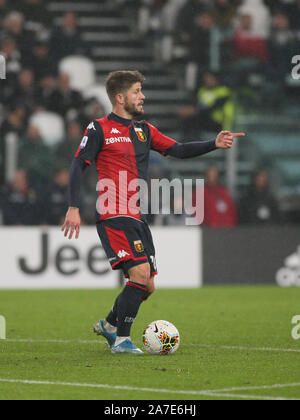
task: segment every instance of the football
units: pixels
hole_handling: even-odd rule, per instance
[[[176,352],[180,344],[180,335],[176,327],[171,323],[167,321],[162,320],[158,320],[148,325],[145,330],[143,336],[143,344],[146,351],[151,354],[156,355],[167,355]]]

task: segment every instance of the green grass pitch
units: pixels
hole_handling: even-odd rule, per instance
[[[0,341],[0,400],[30,399],[149,400],[257,399],[300,399],[300,342],[292,338],[292,318],[300,313],[300,288],[282,289],[274,287],[208,287],[197,290],[160,290],[147,302],[142,304],[138,318],[133,327],[132,336],[135,343],[141,347],[143,329],[149,323],[158,319],[165,319],[175,324],[181,333],[181,345],[176,354],[167,356],[136,355],[112,355],[103,340],[92,333],[92,324],[109,312],[118,290],[66,291],[0,291],[0,314],[5,316],[7,324],[7,340]]]

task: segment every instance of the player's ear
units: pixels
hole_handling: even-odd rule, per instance
[[[115,96],[116,102],[116,103],[120,105],[124,105],[125,103],[125,97],[123,93],[119,93]]]

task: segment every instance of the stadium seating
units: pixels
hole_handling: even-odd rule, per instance
[[[57,114],[51,112],[45,111],[40,111],[42,112],[37,112],[32,115],[29,122],[32,125],[36,126],[39,130],[42,137],[46,145],[53,146],[64,138],[65,132],[64,125],[64,121],[62,117]]]
[[[70,75],[71,79],[70,78],[71,87],[75,90],[82,92],[84,92],[86,88],[94,84],[96,79],[95,74],[95,70],[93,62],[89,59],[85,57],[79,56],[70,56],[65,58],[60,62],[59,67],[59,71]]]
[[[86,99],[96,98],[102,106],[103,106],[106,113],[110,113],[112,108],[111,104],[107,95],[105,86],[100,84],[96,85],[90,85],[81,93],[83,93],[83,97]]]

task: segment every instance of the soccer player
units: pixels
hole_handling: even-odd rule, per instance
[[[166,136],[146,121],[135,121],[143,116],[145,97],[142,90],[142,85],[145,79],[139,71],[117,71],[109,75],[106,84],[107,93],[112,104],[113,112],[107,116],[91,123],[86,130],[71,167],[69,185],[69,208],[62,230],[67,238],[79,237],[81,222],[79,207],[80,203],[80,186],[84,170],[95,162],[99,174],[97,212],[97,228],[99,236],[113,270],[121,269],[129,280],[117,298],[108,316],[94,325],[94,332],[105,337],[113,353],[143,353],[133,343],[130,337],[131,328],[142,302],[154,292],[154,279],[157,274],[154,246],[150,230],[141,211],[138,207],[138,200],[132,200],[138,191],[128,186],[137,179],[146,180],[150,149],[178,158],[187,158],[199,156],[219,148],[226,149],[232,148],[234,137],[244,136],[243,132],[235,134],[228,131],[221,132],[214,141],[193,142],[181,144]]]

